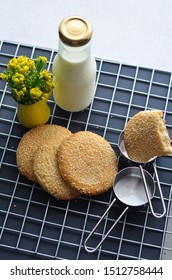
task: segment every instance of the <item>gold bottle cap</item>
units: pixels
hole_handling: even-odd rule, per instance
[[[59,36],[62,42],[68,45],[76,47],[84,45],[88,42],[89,42],[92,36],[92,27],[91,25],[85,18],[77,16],[66,17],[60,24],[59,27]]]

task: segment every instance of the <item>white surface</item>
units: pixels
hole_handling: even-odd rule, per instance
[[[70,15],[80,15],[85,17],[92,23],[94,30],[94,35],[92,44],[92,48],[94,56],[117,61],[129,64],[172,71],[172,0],[4,0],[0,0],[0,40],[7,40],[12,41],[45,47],[58,49],[58,25],[63,18]]]

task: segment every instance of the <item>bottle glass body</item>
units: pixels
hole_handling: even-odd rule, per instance
[[[65,110],[73,112],[81,111],[90,105],[94,97],[95,91],[96,69],[96,63],[94,58],[91,54],[90,45],[90,41],[86,44],[82,46],[76,47],[71,46],[64,44],[60,39],[59,44],[59,52],[56,56],[53,63],[53,79],[55,84],[54,93],[54,99],[58,106]]]

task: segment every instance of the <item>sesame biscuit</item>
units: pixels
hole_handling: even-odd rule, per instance
[[[81,193],[87,195],[97,195],[106,191],[111,188],[113,184],[114,178],[118,170],[116,156],[112,148],[108,142],[102,137],[94,133],[86,131],[81,131],[76,133],[71,136],[65,141],[60,146],[58,150],[58,158],[57,156],[60,171],[64,180],[70,185]]]
[[[44,143],[53,139],[57,139],[57,145],[60,145],[63,140],[67,137],[71,135],[71,132],[66,128],[56,125],[48,124],[44,124],[46,125],[41,125],[31,129],[25,134],[23,136],[19,143],[17,150],[16,157],[17,165],[21,173],[22,174],[28,178],[28,179],[36,182],[37,181],[33,168],[33,160],[34,154],[39,146],[41,146],[43,142]]]
[[[147,110],[145,111],[141,111],[132,117],[128,122],[124,130],[124,142],[127,153],[131,160],[139,162],[147,162],[152,158],[156,156],[161,156],[165,155],[172,154],[171,140],[166,129],[165,120],[163,120],[163,112],[158,110]]]
[[[44,144],[36,150],[34,158],[34,162],[33,167],[37,180],[41,187],[47,192],[53,196],[58,199],[66,200],[70,200],[78,197],[79,193],[78,191],[72,188],[66,183],[64,181],[60,173],[57,163],[57,158],[58,143],[55,141],[50,141],[49,143],[45,144]]]

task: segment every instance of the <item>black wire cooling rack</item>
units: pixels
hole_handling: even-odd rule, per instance
[[[158,173],[167,209],[166,215],[162,219],[157,219],[152,216],[148,207],[133,213],[128,213],[112,232],[97,252],[90,254],[86,252],[83,246],[84,241],[113,198],[113,191],[94,197],[82,196],[75,201],[66,202],[55,199],[42,190],[40,186],[28,180],[20,174],[16,165],[16,150],[21,137],[28,130],[18,123],[16,115],[16,104],[11,97],[4,81],[0,78],[0,157],[1,161],[0,178],[0,259],[8,258],[69,259],[75,260],[80,259],[105,259],[126,259],[130,260],[143,259],[172,259],[172,220],[172,196],[171,192],[172,172],[172,156],[158,158],[157,163]],[[150,109],[159,109],[163,111],[169,133],[172,139],[172,74],[168,72],[129,65],[97,58],[97,71],[96,92],[94,100],[90,107],[79,113],[67,113],[56,106],[52,98],[48,101],[51,111],[50,123],[61,125],[67,127],[73,132],[81,130],[88,130],[103,136],[112,146],[117,154],[119,154],[117,146],[119,135],[129,118],[141,110]],[[0,72],[5,70],[10,59],[21,55],[25,55],[31,58],[35,58],[41,54],[48,58],[47,69],[51,71],[53,59],[58,51],[6,41],[0,41]],[[105,220],[92,239],[90,246],[94,246],[100,240],[102,235],[112,224],[117,218],[120,212],[120,206],[114,205]],[[157,212],[161,211],[161,201],[157,192],[153,201]]]

